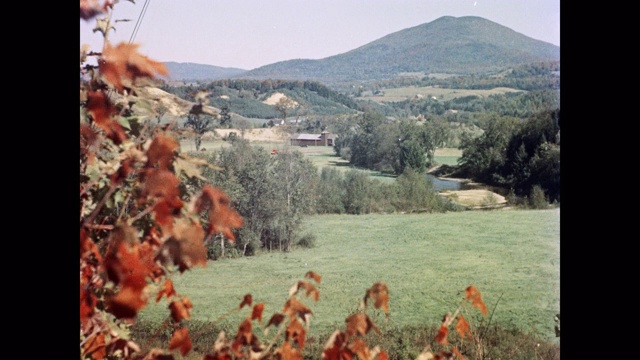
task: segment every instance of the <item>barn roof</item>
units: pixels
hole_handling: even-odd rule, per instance
[[[320,140],[320,135],[314,134],[298,134],[293,136],[293,139],[302,140]]]

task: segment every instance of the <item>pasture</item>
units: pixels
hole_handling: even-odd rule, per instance
[[[495,310],[492,322],[554,340],[554,315],[560,312],[560,237],[559,212],[558,208],[547,210],[478,211],[436,214],[355,215],[325,215],[307,217],[303,224],[304,232],[316,234],[316,246],[287,253],[275,252],[263,253],[250,257],[210,261],[206,267],[197,267],[182,274],[177,273],[172,277],[178,294],[188,296],[193,304],[192,321],[214,322],[233,333],[249,311],[235,312],[246,293],[252,294],[255,303],[265,302],[264,323],[274,314],[282,310],[290,288],[310,270],[322,275],[322,281],[318,286],[320,297],[317,303],[301,294],[299,298],[313,310],[309,336],[323,336],[344,327],[344,319],[356,310],[367,289],[376,281],[384,281],[390,289],[390,315],[387,321],[380,311],[369,311],[374,323],[382,329],[390,326],[437,325],[446,313],[455,311],[469,285],[477,286],[490,313]],[[158,303],[151,302],[141,313],[141,317],[159,323],[168,317],[167,302],[164,298]],[[482,321],[478,311],[463,314],[474,324]],[[226,314],[223,320],[216,320]]]
[[[373,95],[358,97],[359,100],[370,100],[378,102],[398,102],[412,99],[418,97],[430,98],[434,97],[438,100],[447,101],[457,98],[471,96],[485,97],[497,94],[503,94],[509,92],[523,92],[520,90],[502,87],[487,90],[479,89],[452,89],[429,86],[425,87],[419,87],[412,86],[406,87],[383,89],[383,95]]]

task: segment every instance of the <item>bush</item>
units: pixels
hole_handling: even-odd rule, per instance
[[[296,246],[297,245],[304,248],[312,248],[316,246],[316,235],[313,233],[306,233],[296,242]]]
[[[543,189],[538,185],[533,185],[530,195],[529,202],[530,207],[534,209],[545,209],[548,207],[549,203]]]

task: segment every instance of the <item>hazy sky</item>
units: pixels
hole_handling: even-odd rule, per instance
[[[430,22],[442,16],[480,16],[535,39],[560,46],[560,0],[135,0],[135,4],[121,0],[114,9],[114,19],[128,19],[132,21],[115,23],[116,31],[109,34],[111,43],[132,41],[141,45],[138,51],[157,61],[188,62],[246,69],[251,69],[280,61],[295,59],[320,59],[349,51],[394,32]],[[99,51],[104,46],[101,34],[92,32],[96,19],[88,22],[80,19],[80,44],[89,44],[93,50]],[[137,22],[138,29],[134,36]]]

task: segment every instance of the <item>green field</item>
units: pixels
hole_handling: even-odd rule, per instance
[[[359,97],[358,100],[370,100],[378,102],[397,102],[411,99],[417,96],[421,96],[425,98],[435,97],[437,100],[446,101],[462,97],[471,96],[486,97],[497,94],[503,94],[509,92],[522,92],[522,90],[501,87],[488,90],[478,89],[454,89],[435,87],[430,86],[424,87],[419,87],[412,86],[408,87],[383,89],[384,95],[375,95]]]
[[[311,321],[310,336],[323,335],[344,327],[344,319],[356,310],[367,288],[377,281],[385,281],[390,289],[390,316],[387,324],[380,312],[373,313],[373,320],[379,327],[418,324],[438,325],[445,313],[455,311],[468,285],[477,285],[490,312],[495,308],[493,322],[554,339],[554,315],[560,312],[560,253],[559,208],[548,210],[476,211],[438,214],[356,215],[328,215],[308,217],[304,223],[304,229],[317,235],[316,246],[308,249],[296,249],[289,253],[272,252],[250,257],[220,260],[173,277],[177,293],[188,296],[193,303],[192,320],[211,322],[238,306],[245,294],[251,293],[255,302],[265,302],[264,317],[269,318],[273,313],[281,311],[291,287],[311,269],[322,276],[319,302],[301,298],[312,309],[314,316]],[[141,317],[160,322],[168,316],[167,303],[163,298],[159,304],[153,303],[142,311]],[[231,314],[217,324],[235,329],[247,312]],[[479,321],[479,313],[475,311],[466,315],[472,321]]]

